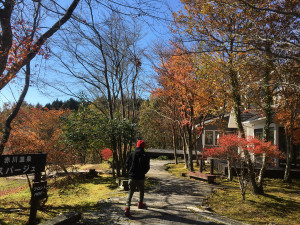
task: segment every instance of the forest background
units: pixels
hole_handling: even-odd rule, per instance
[[[288,165],[285,180],[290,182],[289,169],[296,152],[293,146],[299,144],[299,5],[298,1],[263,1],[259,2],[239,0],[209,1],[183,1],[174,8],[162,5],[161,1],[108,2],[87,1],[66,1],[63,6],[51,1],[18,2],[10,1],[2,1],[1,66],[2,71],[0,83],[1,93],[14,87],[12,83],[24,85],[19,92],[13,91],[17,104],[3,104],[1,112],[2,139],[0,147],[1,153],[15,153],[44,152],[48,154],[48,162],[53,168],[66,170],[68,166],[78,162],[85,163],[101,159],[101,151],[108,148],[113,152],[111,162],[113,177],[126,175],[125,162],[126,156],[132,149],[136,140],[143,137],[149,147],[183,149],[189,154],[185,161],[188,168],[193,171],[192,154],[196,141],[202,135],[204,121],[211,117],[218,118],[224,129],[226,124],[222,123],[224,114],[234,111],[241,136],[246,137],[240,115],[249,108],[259,109],[266,120],[264,141],[270,141],[270,124],[275,121],[284,126],[287,139],[287,149],[284,153]],[[32,86],[41,87],[46,86],[73,98],[64,101],[65,108],[59,108],[54,105],[62,103],[58,100],[46,105],[36,104],[24,104],[27,91]],[[170,35],[167,42],[158,41],[150,45],[141,44],[147,32],[152,33],[156,29],[160,29],[160,23],[168,23]],[[246,155],[249,171],[252,167],[250,157]],[[256,180],[251,183],[256,188]]]

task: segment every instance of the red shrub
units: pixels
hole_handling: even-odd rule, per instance
[[[112,156],[112,150],[111,150],[108,148],[101,150],[101,155],[104,160],[109,160]]]

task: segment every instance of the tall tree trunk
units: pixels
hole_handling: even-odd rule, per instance
[[[287,146],[286,159],[286,164],[284,176],[284,182],[287,183],[291,183],[292,179],[291,181],[291,170],[292,154],[292,142],[291,137],[287,136],[287,144],[286,148]]]
[[[29,61],[26,65],[25,80],[25,84],[22,92],[12,112],[8,117],[5,122],[5,125],[4,132],[3,132],[0,144],[0,155],[2,155],[4,151],[5,145],[8,142],[11,130],[11,124],[17,115],[20,109],[26,95],[28,91],[30,80],[30,63]]]
[[[199,156],[197,148],[197,143],[196,145],[197,139],[198,138],[194,135],[196,135],[194,131],[193,134],[193,147],[194,149],[196,162],[196,166],[199,166]]]
[[[119,136],[118,147],[118,161],[119,167],[118,176],[121,176],[121,170],[123,167],[123,161],[122,146],[123,146],[122,142],[122,138],[120,137]]]
[[[266,46],[266,60],[267,60],[264,77],[263,82],[263,88],[265,95],[265,104],[264,111],[266,115],[266,121],[264,129],[264,138],[266,142],[270,141],[270,126],[272,122],[273,113],[272,112],[272,104],[273,100],[272,97],[272,93],[270,85],[270,76],[272,69],[273,65],[271,58],[271,52],[270,47],[271,49],[271,43],[267,43]],[[258,185],[259,193],[264,193],[263,186],[264,176],[266,168],[266,154],[262,154],[262,163],[258,179]]]
[[[123,159],[122,166],[123,164],[122,171],[122,175],[123,177],[126,176],[126,166],[127,152],[128,143],[126,142],[125,141],[123,145],[124,147],[122,154],[123,152]]]
[[[4,2],[6,3],[2,2],[2,7],[1,12],[2,16],[0,17],[1,29],[0,50],[1,54],[0,61],[0,74],[2,75],[7,67],[7,63],[11,47],[12,47],[13,41],[13,35],[11,22],[11,18],[13,10],[17,2],[13,1],[6,1]],[[9,82],[5,82],[5,84],[7,83]],[[2,89],[1,87],[0,90]]]
[[[248,151],[244,151],[245,155],[246,163],[247,163],[247,167],[248,171],[251,184],[252,192],[254,194],[264,194],[262,193],[261,193],[257,185],[256,181],[256,177],[253,163],[251,159],[251,157]]]
[[[116,175],[118,178],[120,175],[120,166],[118,161],[118,157],[117,150],[113,151],[113,165],[114,165],[113,167],[116,171],[113,172],[113,176],[115,179]],[[117,149],[116,146],[115,149]]]
[[[178,164],[177,149],[176,136],[176,132],[175,128],[176,130],[174,123],[172,127],[173,131],[173,142],[174,156],[175,164]]]
[[[108,66],[107,58],[102,41],[102,38],[100,34],[95,26],[92,26],[92,28],[95,33],[98,37],[99,45],[99,49],[103,58],[103,64],[104,66],[103,73],[105,81],[105,86],[107,95],[107,99],[109,110],[109,116],[111,129],[111,135],[110,140],[111,138],[111,149],[113,153],[112,165],[111,170],[112,168],[112,173],[114,179],[115,177],[115,170],[117,167],[117,171],[119,167],[117,157],[117,149],[116,138],[115,133],[113,129],[113,123],[114,115],[113,111],[114,107],[113,108],[112,88],[109,81]]]
[[[196,149],[194,144],[195,159],[196,161],[196,166],[199,166],[199,157],[198,153],[197,148]]]
[[[240,174],[238,176],[240,187],[242,198],[243,201],[245,201],[246,192],[247,186],[247,182],[246,173],[245,169],[246,169],[244,164],[245,164],[243,160],[240,164]],[[236,169],[236,171],[238,175],[238,171]]]
[[[121,75],[121,78],[118,79],[120,89],[121,101],[122,114],[122,118],[125,119],[126,117],[126,113],[124,112],[126,112],[124,100],[124,95],[123,90],[122,79],[121,79],[122,77]]]
[[[193,160],[193,152],[192,137],[192,130],[191,126],[188,125],[187,129],[188,135],[188,139],[186,143],[187,144],[188,156],[188,164],[189,162],[188,166],[190,167],[188,167],[190,171],[194,171]]]
[[[285,129],[286,130],[287,146],[286,161],[286,165],[284,177],[284,182],[289,183],[291,183],[292,182],[291,177],[291,167],[293,152],[293,137],[294,123],[296,115],[296,112],[294,108],[291,108],[290,121],[291,121],[290,126],[290,133],[287,132],[288,130],[287,126]]]
[[[261,166],[258,178],[258,186],[259,192],[263,194],[264,193],[263,184],[266,168],[266,155],[264,152],[262,155],[262,159]]]
[[[188,168],[188,159],[186,151],[185,137],[184,136],[186,135],[183,135],[182,140],[183,154],[184,156],[185,168]]]
[[[227,180],[232,181],[233,180],[232,165],[231,160],[229,159],[227,160],[228,170],[228,175]]]
[[[229,68],[229,72],[232,91],[232,93],[234,104],[234,112],[238,129],[242,138],[245,138],[245,134],[244,129],[242,124],[241,113],[241,98],[239,90],[240,90],[237,72],[233,70],[232,61],[232,56],[230,56],[230,61],[231,67]],[[257,187],[256,181],[254,167],[249,152],[245,151],[244,152],[244,153],[247,164],[253,194],[259,194],[258,185]],[[233,40],[231,43],[231,52],[233,52]]]
[[[136,116],[136,107],[137,103],[136,102],[136,98],[135,83],[138,76],[138,70],[139,68],[137,64],[135,66],[135,74],[132,80],[132,94],[133,98],[132,107],[132,112],[133,122],[135,122]],[[137,59],[135,55],[135,62],[137,62]]]
[[[117,177],[116,176],[115,170],[117,170],[117,176],[121,175],[120,174],[120,166],[118,160],[118,152],[117,154],[118,149],[117,148],[116,137],[113,130],[112,132],[111,130],[111,148],[113,153],[112,157],[113,155],[112,164],[112,168],[111,166],[113,178]],[[112,127],[110,128],[113,129]],[[112,126],[112,124],[110,125]]]

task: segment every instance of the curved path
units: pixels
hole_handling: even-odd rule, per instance
[[[102,210],[83,213],[83,219],[75,225],[113,224],[130,224],[134,225],[147,224],[151,224],[155,225],[162,224],[170,224],[174,225],[185,224],[205,224],[209,225],[224,224],[241,224],[234,221],[219,216],[206,211],[196,211],[196,205],[201,205],[204,198],[211,194],[218,186],[199,181],[176,177],[167,172],[164,167],[166,164],[172,161],[163,161],[153,160],[151,163],[151,168],[147,175],[153,179],[157,180],[158,183],[153,190],[145,191],[145,202],[148,206],[146,210],[137,209],[138,193],[135,193],[132,200],[131,213],[130,219],[124,216],[125,197],[110,199],[107,201],[99,201],[99,205]]]

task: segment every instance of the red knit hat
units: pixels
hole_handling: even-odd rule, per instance
[[[140,147],[145,148],[145,142],[143,140],[139,140],[137,143],[137,147]]]

